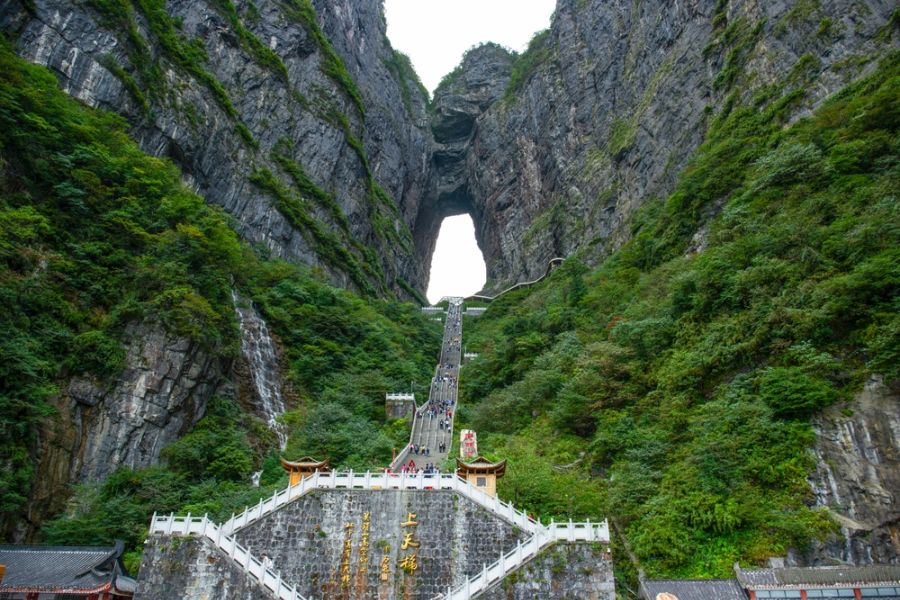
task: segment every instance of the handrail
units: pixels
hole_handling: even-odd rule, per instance
[[[609,543],[610,539],[607,521],[599,523],[574,523],[570,520],[567,524],[552,523],[544,530],[539,530],[530,538],[524,542],[519,541],[516,547],[503,555],[491,565],[484,565],[482,572],[467,579],[455,588],[448,588],[447,594],[442,596],[442,600],[469,600],[473,595],[483,591],[501,580],[509,573],[534,557],[546,547],[555,542],[596,541]]]
[[[333,472],[321,473],[317,471],[295,484],[237,515],[218,526],[206,517],[200,518],[154,515],[150,529],[151,533],[204,535],[233,558],[281,600],[306,600],[270,569],[266,568],[234,539],[234,533],[300,496],[318,489],[367,489],[371,490],[402,489],[423,490],[427,489],[456,491],[527,533],[531,536],[490,565],[486,565],[481,573],[468,578],[456,588],[448,589],[445,600],[466,600],[497,582],[508,573],[536,555],[550,544],[559,541],[587,541],[610,542],[608,523],[576,522],[541,524],[512,505],[486,493],[454,473],[414,474]]]
[[[554,257],[548,263],[548,267],[546,273],[535,280],[517,283],[499,292],[493,296],[479,295],[477,294],[466,297],[465,300],[480,300],[490,302],[509,292],[513,291],[522,287],[530,286],[538,283],[550,275],[554,267],[562,263],[565,259],[565,257]]]
[[[175,515],[159,516],[154,512],[150,527],[150,534],[155,533],[184,535],[197,534],[207,538],[230,557],[264,588],[272,592],[278,600],[307,600],[295,587],[285,582],[279,574],[250,553],[249,548],[242,546],[232,536],[223,534],[222,528],[218,526],[205,515],[201,517],[191,517],[190,513],[183,518]]]
[[[396,471],[405,461],[408,457],[411,450],[412,443],[415,438],[416,428],[419,423],[419,412],[425,408],[430,400],[431,396],[431,388],[429,388],[429,398],[421,405],[417,405],[413,402],[414,406],[413,415],[413,422],[408,443],[404,446],[391,463],[389,467],[389,471]],[[437,365],[434,371],[434,377],[436,378],[441,367]],[[425,423],[423,418],[422,424]],[[444,357],[441,354],[441,359]],[[442,346],[443,349],[443,341]]]
[[[246,509],[241,513],[233,516],[221,526],[224,533],[230,535],[276,510],[293,500],[314,490],[324,489],[405,490],[449,490],[458,492],[497,516],[531,534],[544,526],[513,506],[485,492],[454,473],[411,474],[405,473],[355,473],[351,470],[344,472],[333,471],[325,473],[316,472],[302,479],[297,483],[273,494],[270,498]]]
[[[424,415],[420,425],[419,415],[431,401],[434,388],[433,384],[429,386],[429,395],[427,400],[420,406],[414,404],[413,421],[408,442],[391,462],[389,470],[393,472],[398,470],[406,461],[409,457],[413,443],[416,438],[417,425],[421,428],[424,424]],[[441,366],[445,361],[444,352],[445,343],[447,340],[447,333],[452,324],[449,319],[450,311],[450,307],[447,308],[448,319],[442,339],[441,350],[439,357],[439,363],[435,366],[432,382],[439,376]],[[455,419],[456,409],[451,418],[451,435]],[[462,333],[462,323],[460,322],[459,328],[460,338]],[[460,316],[463,314],[460,306]],[[456,397],[458,398],[458,387]],[[455,384],[458,386],[458,380]]]

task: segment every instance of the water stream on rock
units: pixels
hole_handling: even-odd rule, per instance
[[[277,356],[274,343],[269,333],[265,321],[261,318],[252,305],[242,306],[236,291],[231,292],[240,327],[242,353],[248,364],[251,378],[255,391],[255,406],[257,414],[263,418],[278,437],[280,449],[284,450],[287,440],[287,435],[283,425],[277,422],[277,418],[284,413],[285,408],[284,404]],[[258,474],[256,474],[253,481],[258,482]]]

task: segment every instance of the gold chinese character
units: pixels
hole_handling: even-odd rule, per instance
[[[348,530],[352,532],[354,525],[352,522],[347,522],[344,527]]]
[[[413,533],[408,533],[404,535],[404,539],[401,546],[401,550],[405,550],[410,547],[417,548],[420,546],[420,543],[413,540]]]
[[[381,564],[381,577],[380,577],[382,581],[386,581],[389,579],[390,563],[389,557],[385,555],[382,559]]]
[[[341,587],[345,588],[349,586],[350,582],[350,575],[348,574],[343,574],[341,580]]]
[[[409,512],[408,514],[407,521],[401,523],[401,526],[405,527],[412,526],[417,526],[417,522],[415,521],[416,517],[416,513]]]
[[[417,559],[417,555],[414,551],[413,553],[405,556],[400,559],[399,563],[399,567],[408,573],[412,573],[417,570],[418,566]]]

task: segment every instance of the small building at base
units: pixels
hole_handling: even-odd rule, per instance
[[[734,564],[735,579],[723,580],[642,580],[640,584],[641,597],[645,600],[669,600],[673,597],[679,600],[765,600],[772,599],[815,600],[834,599],[861,600],[872,598],[887,600],[900,600],[900,565],[883,565],[804,567],[777,567],[757,569],[744,569]]]
[[[0,546],[0,563],[6,567],[0,587],[0,598],[12,600],[119,600],[130,599],[134,596],[136,583],[128,574],[122,562],[123,542],[117,542],[113,547],[98,547]]]
[[[281,465],[289,475],[289,481],[291,486],[298,484],[303,478],[311,475],[317,472],[326,472],[330,470],[328,459],[318,461],[308,456],[302,458],[297,461],[289,461],[283,458],[280,459]]]
[[[471,484],[493,497],[497,496],[496,485],[497,479],[501,477],[505,474],[506,460],[495,462],[489,461],[480,455],[471,462],[467,463],[458,458],[456,459],[457,465],[457,472],[459,476],[465,479]]]

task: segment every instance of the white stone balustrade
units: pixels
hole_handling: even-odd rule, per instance
[[[204,535],[234,559],[281,600],[306,600],[270,569],[263,569],[262,564],[231,537],[235,532],[267,515],[295,499],[317,489],[406,490],[451,490],[463,495],[497,516],[518,527],[531,537],[456,588],[449,590],[442,598],[450,600],[466,600],[486,589],[554,542],[598,542],[608,544],[610,539],[607,523],[575,522],[542,524],[534,520],[511,504],[489,495],[453,473],[418,474],[394,473],[361,473],[332,471],[327,473],[316,472],[241,513],[233,516],[220,527],[205,517],[154,516],[150,529],[151,533]]]
[[[154,514],[149,532],[170,535],[197,535],[206,537],[238,564],[248,574],[265,588],[272,592],[278,600],[307,600],[304,596],[298,593],[295,587],[283,581],[278,573],[263,565],[262,561],[252,555],[248,548],[240,545],[232,536],[224,534],[222,529],[205,516],[199,518],[189,515],[183,517],[174,515],[162,516]]]

